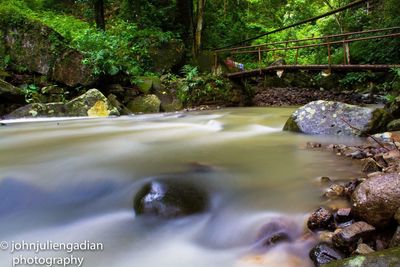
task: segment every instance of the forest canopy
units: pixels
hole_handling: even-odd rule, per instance
[[[139,0],[0,0],[0,13],[3,18],[7,17],[38,20],[54,29],[69,41],[71,46],[83,52],[86,56],[85,63],[93,65],[96,73],[114,75],[121,72],[134,76],[152,72],[148,48],[179,39],[185,46],[186,63],[203,51],[227,46],[270,31],[329,11],[353,2],[353,0],[242,0],[151,0],[147,1]],[[339,13],[302,25],[256,39],[246,44],[256,44],[314,37],[347,32],[396,26],[400,25],[400,6],[397,0],[373,0]],[[399,39],[384,39],[374,41],[360,42],[351,46],[353,63],[363,63],[398,62],[400,58],[398,49]],[[311,49],[301,55],[300,63],[317,63],[326,61],[326,52]],[[337,49],[332,52],[333,62],[340,62],[343,57],[343,49]],[[294,51],[284,55],[288,57],[294,57]],[[1,65],[6,65],[8,59],[4,59]],[[246,57],[240,60],[246,61]]]

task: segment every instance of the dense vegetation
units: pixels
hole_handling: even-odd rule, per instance
[[[176,75],[184,75],[191,80],[187,75],[195,67],[188,67],[180,71],[185,64],[195,66],[204,51],[236,44],[255,44],[321,36],[338,33],[396,26],[400,26],[400,6],[397,0],[375,0],[352,9],[319,20],[247,42],[242,41],[278,28],[324,13],[352,2],[352,0],[214,0],[207,1],[201,0],[73,0],[0,0],[0,15],[2,19],[22,20],[26,19],[38,21],[52,28],[66,39],[70,46],[82,52],[85,56],[84,63],[93,67],[93,73],[98,76],[105,75],[109,76],[124,75],[134,84],[138,82],[138,77],[145,75],[156,76],[174,71]],[[352,63],[400,63],[400,40],[394,38],[354,43],[350,45]],[[149,48],[164,45],[172,40],[177,40],[185,44],[185,60],[179,63],[176,68],[159,70],[154,68],[149,53]],[[326,49],[306,49],[300,51],[299,63],[328,63]],[[349,73],[341,82],[343,86],[350,86],[367,80],[375,74],[367,73]],[[263,60],[267,64],[283,56],[287,62],[294,62],[295,50],[286,52],[278,52],[268,59]],[[390,90],[398,88],[398,70],[394,69],[391,76],[381,89]],[[343,46],[332,47],[332,63],[339,63],[343,61]],[[252,66],[254,58],[243,56],[236,59],[248,66]],[[12,58],[5,56],[0,61],[0,67],[7,68]],[[196,71],[204,70],[200,66]]]

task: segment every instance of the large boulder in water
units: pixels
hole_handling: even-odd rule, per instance
[[[50,117],[73,116],[105,117],[106,116],[119,115],[117,108],[113,107],[106,97],[101,92],[96,89],[90,89],[84,94],[66,103],[49,103],[45,104],[37,103],[30,104],[22,107],[5,116],[6,119],[25,117]]]
[[[149,215],[158,216],[162,218],[173,218],[203,212],[208,208],[208,194],[201,186],[185,181],[179,180],[175,178],[166,178],[164,179],[159,179],[148,182],[142,186],[142,187],[137,193],[134,199],[134,209],[137,215]]]
[[[352,203],[353,207],[352,212],[370,224],[379,227],[383,227],[390,223],[394,219],[394,215],[400,206],[400,175],[396,173],[391,173],[372,177],[363,182],[357,187],[352,196]]]
[[[299,132],[308,134],[329,135],[365,135],[365,134],[378,132],[384,130],[386,124],[390,118],[390,116],[384,109],[376,109],[351,105],[339,102],[319,100],[308,103],[296,110],[287,121],[283,129],[283,130]]]

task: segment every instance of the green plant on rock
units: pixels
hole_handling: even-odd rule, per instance
[[[22,91],[23,91],[26,103],[36,103],[40,102],[39,95],[39,88],[37,85],[33,84],[26,84],[22,86]]]

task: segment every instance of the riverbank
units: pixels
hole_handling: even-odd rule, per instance
[[[382,96],[376,95],[369,93],[362,94],[354,91],[336,90],[329,90],[321,88],[308,88],[286,87],[256,87],[254,97],[252,102],[254,106],[280,106],[303,105],[316,100],[326,100],[344,102],[350,104],[375,104],[383,101],[384,100]]]
[[[333,266],[348,266],[334,261],[354,256],[363,257],[360,266],[368,266],[369,263],[377,261],[388,264],[397,263],[390,258],[394,252],[388,249],[400,246],[400,212],[398,208],[400,204],[400,192],[399,188],[400,180],[400,152],[399,148],[400,134],[394,132],[371,136],[361,145],[308,143],[307,148],[315,150],[328,150],[340,157],[345,157],[360,163],[363,175],[352,179],[348,182],[344,182],[332,180],[328,177],[322,177],[320,182],[325,189],[322,195],[321,206],[311,214],[307,222],[308,228],[318,236],[319,243],[310,251],[310,257],[316,266],[329,263]],[[366,255],[371,255],[363,265]],[[376,250],[381,253],[373,257]],[[384,258],[387,250],[389,255]]]

